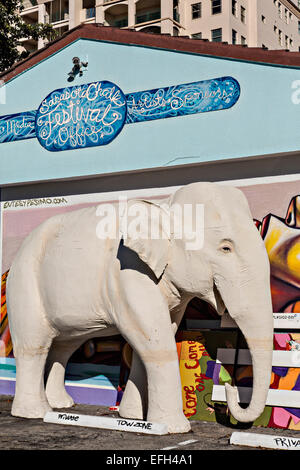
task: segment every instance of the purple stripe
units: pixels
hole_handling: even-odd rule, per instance
[[[292,390],[296,391],[300,391],[300,373],[299,371],[299,375],[298,375],[296,383]]]
[[[300,419],[300,408],[284,408],[285,410],[295,416]]]
[[[98,388],[78,387],[71,386],[67,385],[66,388],[67,391],[73,399],[75,403],[89,404],[93,405],[114,406],[116,402],[118,393],[117,390],[110,390]]]
[[[118,394],[117,390],[110,390],[98,388],[80,387],[67,385],[66,388],[67,391],[73,399],[75,403],[82,404],[98,405],[107,406],[114,406],[117,400],[117,396]],[[0,380],[0,395],[15,395],[15,381],[5,380]]]
[[[220,363],[216,363],[215,366],[213,374],[213,381],[214,385],[218,385],[219,383],[219,379],[221,367],[221,364]]]
[[[0,394],[3,395],[14,395],[15,393],[15,381],[9,380],[0,380]]]
[[[213,378],[213,374],[214,372],[216,362],[214,361],[207,361],[207,368],[205,374],[207,377],[212,378]]]

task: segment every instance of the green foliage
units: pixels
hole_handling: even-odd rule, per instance
[[[20,40],[23,38],[38,40],[39,38],[51,40],[57,35],[50,24],[42,24],[38,23],[34,24],[26,24],[18,13],[24,10],[23,0],[0,0],[0,71],[4,71],[13,65],[17,61],[27,56],[28,52],[22,52],[17,48],[22,44]]]

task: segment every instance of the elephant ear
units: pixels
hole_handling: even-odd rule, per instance
[[[144,200],[132,200],[128,202],[120,215],[120,233],[125,246],[137,253],[140,259],[146,263],[154,273],[159,280],[167,265],[169,257],[170,237],[170,227],[168,205],[166,204],[161,205]]]

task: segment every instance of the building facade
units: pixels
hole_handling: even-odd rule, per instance
[[[225,42],[232,44],[248,45],[250,47],[265,47],[271,49],[284,49],[292,51],[299,51],[300,43],[299,25],[300,17],[299,2],[287,0],[138,0],[24,0],[25,9],[21,14],[24,20],[30,23],[34,22],[51,23],[59,35],[82,23],[99,23],[120,28],[176,36],[185,36],[217,42]],[[24,47],[31,52],[44,46],[44,40],[35,41],[30,39],[23,42]]]

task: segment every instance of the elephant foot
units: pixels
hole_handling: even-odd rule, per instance
[[[168,432],[171,434],[182,433],[186,433],[190,431],[191,427],[190,423],[184,415],[183,413],[179,413],[171,416],[166,416],[164,417],[152,415],[148,415],[147,421],[164,424],[167,424],[168,428]]]
[[[14,401],[12,406],[11,413],[12,416],[34,419],[43,418],[47,412],[52,411],[52,409],[47,402],[44,401],[39,403],[35,401],[31,403],[25,399],[21,401]]]
[[[120,417],[122,417],[128,419],[143,420],[143,411],[141,407],[136,407],[128,406],[128,404],[124,403],[122,405],[123,400],[122,398],[122,400],[119,407],[119,413]]]
[[[74,401],[70,395],[64,390],[63,391],[54,395],[47,394],[47,392],[46,391],[47,398],[49,403],[52,408],[69,408],[73,406],[74,405]]]

